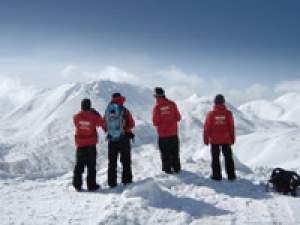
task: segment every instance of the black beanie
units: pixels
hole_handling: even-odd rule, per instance
[[[112,98],[116,98],[121,97],[121,93],[117,92],[112,94]]]
[[[84,110],[90,110],[91,108],[91,103],[90,99],[86,99],[88,98],[84,99],[81,101],[81,109]]]
[[[155,93],[155,97],[165,97],[165,92],[163,88],[161,87],[155,87],[154,91]]]
[[[225,99],[223,95],[222,94],[218,94],[217,96],[216,94],[214,101],[215,105],[224,104],[225,104]]]

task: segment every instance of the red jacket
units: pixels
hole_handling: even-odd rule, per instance
[[[124,126],[125,133],[132,133],[132,130],[135,126],[135,122],[132,116],[132,115],[129,110],[125,107],[124,106],[125,110],[125,128]],[[125,100],[126,102],[126,98],[124,96],[120,96],[122,97],[113,98],[111,102],[112,103],[116,103],[114,104],[122,105],[123,107]],[[105,128],[106,130],[106,126],[105,124]]]
[[[209,112],[208,113],[205,121],[204,128],[203,138],[206,145],[210,143],[213,144],[234,144],[235,140],[235,134],[234,121],[232,112],[226,109],[225,105],[221,104],[222,105],[215,105],[213,110]]]
[[[75,143],[77,147],[82,147],[92,145],[96,145],[98,142],[98,137],[96,129],[96,127],[100,127],[101,126],[104,130],[104,121],[101,115],[94,112],[88,111],[80,111],[78,114],[74,115],[73,120],[75,127]]]
[[[157,100],[156,104],[153,109],[153,124],[157,129],[157,130],[159,137],[169,137],[176,136],[178,133],[178,127],[177,123],[181,120],[181,116],[178,110],[177,106],[174,102],[169,100],[165,98],[158,97]]]

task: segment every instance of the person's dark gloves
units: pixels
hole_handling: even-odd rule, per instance
[[[110,135],[108,133],[105,138],[105,141],[109,141],[110,139]]]
[[[132,140],[133,144],[135,141],[135,134],[131,132],[126,134],[129,140]]]

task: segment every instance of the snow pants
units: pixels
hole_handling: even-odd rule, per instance
[[[158,141],[159,148],[162,162],[162,171],[169,173],[176,172],[176,173],[180,172],[181,168],[180,158],[179,153],[179,140],[178,136],[173,136],[171,137],[160,137]]]
[[[123,184],[127,184],[132,182],[132,178],[131,159],[131,146],[130,139],[126,137],[126,138],[123,139],[119,141],[109,141],[108,146],[108,184],[111,188],[117,185],[117,165],[118,157],[120,154],[120,161],[122,165],[123,169],[122,174],[122,182]]]
[[[211,147],[212,165],[211,163],[212,169],[212,178],[217,180],[221,180],[222,178],[221,168],[220,163],[220,159],[219,159],[221,150],[225,158],[225,168],[228,178],[228,179],[232,180],[236,178],[234,162],[232,152],[231,146],[228,144],[219,144],[221,145],[216,144],[212,144]]]
[[[74,188],[79,189],[81,189],[82,183],[82,175],[84,171],[85,165],[87,168],[87,188],[89,189],[93,189],[96,185],[96,158],[97,154],[95,145],[91,145],[93,146],[79,147],[77,148],[76,155],[76,159],[73,178],[73,184]]]

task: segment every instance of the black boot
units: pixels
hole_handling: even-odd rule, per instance
[[[95,191],[100,189],[100,185],[96,184],[94,185],[96,186],[88,187],[88,191]]]

